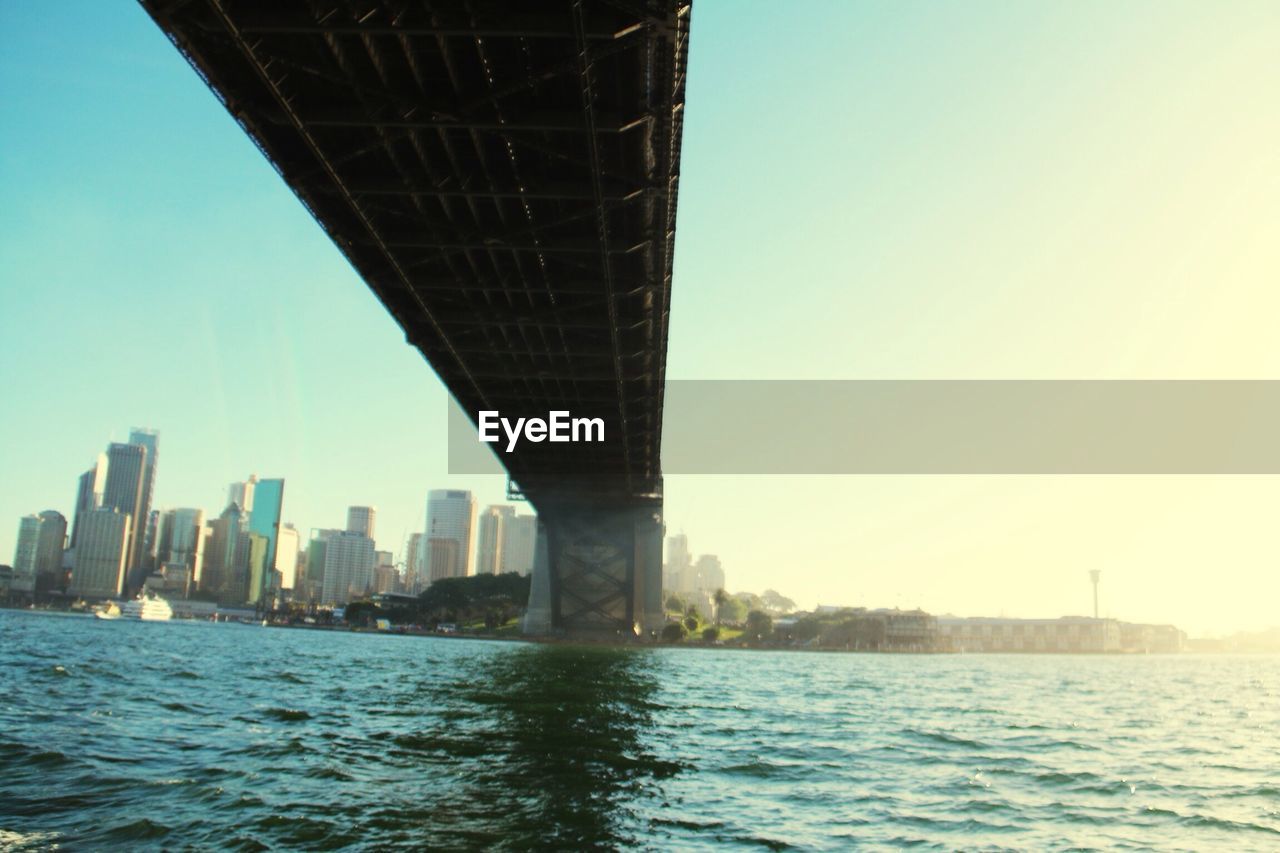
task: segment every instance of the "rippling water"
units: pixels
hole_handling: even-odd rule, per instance
[[[901,656],[673,649],[608,649],[271,629],[232,625],[104,622],[81,617],[0,611],[0,849],[139,847],[323,848],[408,846],[529,848],[746,846],[820,848],[929,846],[941,848],[1152,847],[1167,849],[1280,849],[1280,657]]]

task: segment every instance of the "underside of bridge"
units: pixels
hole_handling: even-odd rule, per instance
[[[519,417],[556,410],[605,421],[605,442],[523,444],[499,458],[542,521],[527,629],[538,632],[626,634],[661,627],[662,480],[659,456],[690,7],[689,0],[405,0],[141,0],[142,4],[302,201],[474,421],[481,410]]]

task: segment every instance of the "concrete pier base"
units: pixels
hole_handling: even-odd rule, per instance
[[[660,504],[635,508],[613,509],[558,507],[540,514],[530,597],[523,624],[524,633],[606,639],[648,638],[660,630],[665,620],[661,601],[663,528]]]

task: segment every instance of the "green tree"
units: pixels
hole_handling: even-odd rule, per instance
[[[719,636],[719,628],[713,626],[711,627],[707,627],[702,633],[703,640],[707,642],[714,642],[718,640]]]
[[[764,606],[769,610],[781,613],[788,613],[796,609],[797,604],[793,600],[782,595],[775,590],[769,589],[762,594],[761,599]]]
[[[665,642],[673,643],[682,641],[686,635],[686,630],[684,626],[677,622],[672,622],[664,626],[661,633],[661,639]]]
[[[717,621],[722,624],[740,625],[746,617],[749,609],[746,603],[739,597],[731,596],[724,604],[717,608]]]
[[[713,598],[715,604],[716,618],[717,629],[721,623],[721,617],[723,608],[731,598],[727,592],[722,587],[715,591]]]
[[[699,624],[699,620],[697,612],[695,608],[690,608],[690,613],[684,619],[682,624],[689,633],[693,633],[697,631]]]
[[[762,641],[770,636],[773,630],[773,619],[768,613],[758,610],[753,610],[747,614],[745,634],[749,640]]]
[[[481,617],[502,624],[527,605],[531,579],[516,573],[508,573],[500,575],[489,574],[436,580],[419,596],[418,609],[421,615],[430,618],[446,617],[458,620]]]

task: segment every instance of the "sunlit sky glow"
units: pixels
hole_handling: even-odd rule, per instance
[[[694,6],[668,374],[680,378],[1141,378],[1280,379],[1280,8],[1273,2],[860,2],[752,3],[700,0]],[[134,424],[162,431],[156,505],[222,509],[227,482],[252,474],[286,477],[285,517],[302,529],[341,525],[347,504],[377,504],[379,546],[398,552],[421,523],[428,488],[473,488],[483,504],[504,499],[503,479],[445,475],[444,392],[438,380],[268,164],[137,5],[84,2],[0,4],[0,388],[0,562],[11,560],[19,516],[52,507],[70,515],[77,475]],[[694,551],[720,554],[733,590],[777,588],[800,602],[910,606],[969,615],[1056,616],[1090,609],[1087,569],[1102,568],[1103,611],[1125,619],[1174,622],[1196,634],[1273,625],[1280,594],[1280,477],[669,477],[667,527],[688,533]]]

